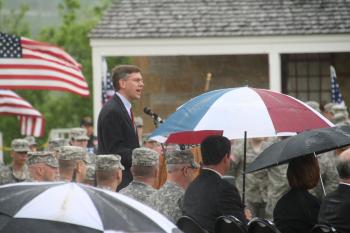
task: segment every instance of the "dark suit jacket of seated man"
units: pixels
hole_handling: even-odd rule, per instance
[[[203,168],[202,168],[199,176],[190,184],[185,193],[183,205],[184,215],[187,215],[195,219],[198,223],[200,225],[211,233],[214,232],[215,222],[218,217],[224,215],[233,215],[244,223],[248,222],[247,221],[244,215],[244,208],[239,194],[237,188],[225,180],[223,180],[221,176],[230,168],[230,150],[231,148],[230,141],[226,138],[222,136],[209,136],[201,143],[201,152],[203,160]]]
[[[350,210],[350,149],[347,149],[339,155],[336,161],[336,165],[337,169],[340,179],[340,183],[337,189],[333,192],[327,195],[321,205],[318,219],[319,223],[331,225],[336,229],[338,233],[350,233],[350,216],[349,218]]]
[[[141,94],[144,84],[139,68],[129,65],[122,65],[114,68],[112,72],[112,81],[116,93],[103,107],[100,112],[98,120],[98,154],[117,154],[121,156],[121,162],[125,169],[122,175],[122,182],[118,187],[119,190],[127,186],[133,179],[130,170],[132,162],[131,154],[133,149],[139,147],[139,142],[135,126],[132,120],[131,102],[140,99]]]

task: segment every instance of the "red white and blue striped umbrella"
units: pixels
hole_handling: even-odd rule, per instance
[[[151,134],[150,138],[161,142],[165,141],[169,134],[184,131],[213,130],[223,130],[225,136],[231,139],[243,138],[246,131],[248,138],[290,135],[307,130],[332,126],[334,125],[319,113],[301,101],[293,97],[269,90],[245,87],[238,87],[211,91],[198,96],[190,100],[181,106],[171,115]]]

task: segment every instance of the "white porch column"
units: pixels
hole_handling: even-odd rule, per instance
[[[269,52],[268,56],[269,64],[269,89],[275,91],[280,92],[282,91],[281,82],[281,58],[280,53],[278,52],[272,51],[274,52]]]
[[[99,112],[102,106],[102,97],[101,99],[102,91],[102,62],[103,57],[102,55],[96,48],[92,48],[92,57],[93,77],[93,111],[94,131],[94,135],[97,135],[97,123]]]

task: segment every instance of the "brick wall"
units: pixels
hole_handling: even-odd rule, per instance
[[[268,88],[268,60],[267,55],[242,55],[238,56],[230,55],[228,56],[183,56],[149,57],[133,57],[133,64],[139,66],[143,71],[145,86],[142,99],[135,105],[136,114],[142,116],[144,120],[144,133],[148,133],[152,131],[154,127],[151,119],[142,112],[143,108],[147,106],[157,113],[164,119],[173,112],[182,104],[191,98],[203,93],[206,81],[207,73],[211,72],[212,76],[209,90],[213,90],[222,88],[239,87],[247,84],[252,87],[263,88]]]

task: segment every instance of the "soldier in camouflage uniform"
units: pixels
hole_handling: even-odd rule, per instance
[[[147,200],[151,195],[157,191],[153,186],[155,183],[159,169],[158,164],[159,166],[159,154],[155,151],[149,148],[141,147],[142,148],[137,148],[133,150],[132,155],[132,162],[131,171],[133,175],[133,180],[128,186],[118,191],[122,194],[126,195],[135,199],[147,205]]]
[[[121,163],[121,158],[119,155],[113,154],[109,154],[107,155],[98,155],[96,159],[96,179],[97,187],[103,189],[115,192],[119,184],[121,183],[122,179],[122,170],[124,170],[124,166]]]
[[[28,157],[27,164],[29,168],[30,175],[33,181],[56,181],[58,178],[58,161],[53,152],[45,151],[36,151],[32,152],[28,152]]]
[[[54,138],[50,140],[49,139],[48,146],[48,151],[54,152],[57,152],[58,148],[64,146],[68,146],[69,144],[68,140],[63,138]],[[57,154],[55,153],[55,157]]]
[[[332,107],[336,104],[329,102],[331,103],[326,103],[323,107],[322,112],[323,116],[324,116],[329,120],[332,122],[333,122],[334,114],[332,110]]]
[[[349,115],[346,107],[345,104],[334,104],[332,107],[332,112],[334,115],[333,119],[333,123],[338,126],[346,125],[350,125],[349,119]]]
[[[330,151],[323,154],[317,155],[320,169],[320,174],[323,182],[324,190],[322,186],[320,179],[318,185],[313,189],[309,191],[314,195],[320,200],[324,199],[324,191],[326,192],[327,193],[333,192],[337,188],[339,180],[338,174],[336,169],[335,160],[335,151]],[[333,109],[335,108],[340,111],[341,113],[344,109],[335,104],[328,103],[324,108],[324,111],[330,111],[329,117],[333,116],[332,119],[333,121],[337,121],[336,112],[338,112]],[[319,104],[314,101],[310,101],[305,103],[309,104],[308,105],[318,112],[320,112]],[[310,102],[314,102],[314,104],[310,104]]]
[[[169,152],[166,156],[167,164],[167,168],[168,174],[166,183],[154,194],[150,197],[149,201],[149,205],[159,212],[166,216],[168,219],[174,223],[176,223],[183,214],[182,207],[182,202],[185,191],[189,183],[193,181],[195,172],[200,166],[194,160],[193,155],[191,150],[184,150],[182,151],[176,150]]]
[[[246,207],[252,211],[253,216],[257,216],[265,219],[266,214],[265,210],[266,206],[268,178],[266,169],[252,173],[246,175],[245,199]],[[243,179],[241,172],[243,168],[244,147],[243,140],[236,140],[234,145],[234,149],[233,154],[235,156],[235,160],[236,180],[238,190],[242,193],[242,189]],[[254,161],[259,154],[267,147],[267,145],[264,138],[252,138],[247,140],[246,156],[247,158],[247,165]]]
[[[60,180],[69,182],[74,181],[81,183],[85,180],[86,172],[86,166],[89,162],[86,151],[83,148],[75,146],[63,146],[58,149],[58,155]]]
[[[266,206],[265,211],[265,218],[271,220],[273,219],[273,211],[277,202],[289,189],[289,187],[286,175],[288,165],[279,165],[281,166],[277,166],[267,169],[266,168],[267,176],[267,180],[266,182],[268,183],[267,188]]]
[[[37,144],[34,136],[27,136],[23,139],[27,140],[29,145],[30,151],[37,151]]]
[[[75,146],[81,147],[83,148],[87,148],[87,146],[89,138],[87,135],[87,132],[85,128],[72,128],[70,132],[70,145]]]
[[[316,196],[319,200],[323,200],[325,196],[324,192],[327,194],[331,192],[335,191],[338,186],[339,182],[339,176],[336,169],[336,165],[335,160],[336,158],[335,151],[330,151],[323,154],[316,156],[318,157],[318,161],[319,163],[321,176],[324,188],[324,191],[323,190],[322,185],[320,180],[316,187],[310,191],[312,194]]]
[[[86,184],[92,186],[96,186],[96,177],[95,173],[96,169],[95,170],[96,166],[94,163],[91,163],[87,165],[86,177],[85,178],[84,184]]]
[[[12,163],[8,166],[3,166],[0,171],[0,185],[4,184],[28,181],[30,180],[30,177],[27,165],[26,166],[27,157],[28,159],[27,153],[29,150],[29,146],[27,140],[23,139],[14,139],[11,144],[11,150]]]

